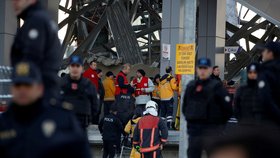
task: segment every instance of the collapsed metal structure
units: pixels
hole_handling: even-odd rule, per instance
[[[97,53],[104,52],[103,54],[109,58],[121,59],[126,62],[133,64],[140,63],[151,64],[155,61],[159,62],[160,58],[160,41],[162,18],[161,20],[162,6],[162,0],[70,0],[66,0],[65,6],[60,5],[59,9],[69,16],[59,23],[59,30],[68,24],[66,35],[63,41],[63,51],[65,52],[68,46],[76,40],[78,47],[71,55],[79,55],[84,58],[88,58]],[[240,27],[227,22],[226,25],[226,46],[240,46],[240,40],[245,38],[246,48],[242,49],[239,53],[235,54],[236,57],[230,60],[230,56],[226,54],[225,67],[226,72],[225,79],[230,80],[251,62],[259,58],[260,47],[264,45],[268,41],[276,40],[279,41],[280,37],[280,32],[279,28],[267,20],[260,20],[261,16],[257,15],[249,21],[240,21]],[[259,29],[266,31],[260,39],[252,34]],[[254,45],[253,47],[250,47],[250,41]],[[64,66],[68,62],[66,58]]]
[[[155,34],[156,31],[160,31],[161,27],[161,18],[159,14],[161,6],[162,5],[160,0],[151,0],[150,2],[146,0],[121,0],[117,1],[113,0],[72,0],[72,4],[69,4],[69,0],[67,0],[64,6],[59,5],[59,9],[70,15],[59,23],[59,29],[63,28],[66,25],[68,25],[66,35],[63,42],[63,51],[65,52],[67,47],[74,41],[77,41],[78,47],[73,54],[78,54],[83,57],[88,57],[90,54],[98,52],[109,52],[108,56],[117,58],[122,57],[124,61],[132,64],[141,63],[151,63],[151,59],[154,54],[159,54],[160,50],[160,44],[159,40]],[[141,22],[135,23],[136,19]]]

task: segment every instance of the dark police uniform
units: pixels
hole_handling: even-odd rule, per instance
[[[235,96],[234,107],[235,115],[238,120],[239,124],[244,125],[260,125],[264,123],[264,122],[268,122],[269,115],[265,106],[262,105],[259,98],[259,92],[258,83],[257,79],[253,80],[248,78],[247,80],[247,84],[240,87],[237,91]],[[251,64],[247,67],[247,72],[251,71],[255,71],[257,74],[259,71],[259,65],[255,63]]]
[[[58,107],[50,106],[48,104],[44,104],[42,100],[38,100],[36,103],[22,108],[14,103],[12,103],[7,111],[0,116],[0,157],[3,158],[55,158],[68,157],[75,158],[80,157],[87,158],[91,157],[89,145],[85,135],[82,131],[78,123],[74,117],[70,112]]]
[[[11,63],[13,67],[19,62],[25,60],[32,61],[41,71],[43,78],[43,82],[45,86],[45,98],[50,100],[58,95],[59,91],[58,78],[57,73],[59,69],[62,60],[63,54],[61,51],[61,47],[60,42],[57,35],[58,31],[57,28],[57,24],[53,21],[51,19],[47,12],[42,8],[38,1],[37,3],[29,7],[22,12],[18,17],[24,20],[24,23],[22,27],[18,29],[11,51]]]
[[[74,110],[73,111],[76,115],[81,124],[84,129],[91,123],[96,122],[98,122],[98,120],[93,120],[97,114],[97,110],[98,104],[97,94],[95,86],[91,84],[91,82],[87,79],[83,77],[82,76],[79,80],[75,80],[71,79],[70,75],[66,75],[62,80],[61,94],[62,102],[65,103],[69,103],[70,109]]]
[[[279,83],[280,77],[280,43],[278,42],[270,42],[265,45],[265,48],[272,52],[273,52],[274,59],[269,61],[264,62],[261,66],[260,72],[258,77],[259,97],[262,105],[267,108],[268,112],[270,116],[271,122],[278,124],[278,129],[280,126],[280,96],[279,98],[280,90],[280,81]]]
[[[121,134],[125,134],[123,126],[121,121],[119,120],[117,116],[111,113],[112,114],[110,114],[106,116],[100,121],[99,126],[100,133],[102,134],[103,140],[103,158],[107,158],[108,157],[110,158],[114,158],[115,155],[120,149]]]
[[[89,145],[86,136],[80,127],[76,119],[68,110],[62,109],[58,106],[51,106],[43,99],[38,99],[28,105],[19,105],[14,102],[11,103],[7,111],[0,115],[0,158],[7,158],[59,158],[66,157],[75,158],[79,157],[84,158],[89,158],[91,157]],[[19,85],[23,84],[32,85],[36,83],[42,84],[41,74],[34,64],[20,62],[13,71],[12,79],[14,85]]]
[[[279,98],[280,90],[280,82],[279,84],[280,78],[280,61],[276,60],[272,60],[274,61],[269,61],[262,64],[261,69],[259,76],[258,86],[259,90],[259,97],[262,105],[266,107],[267,107],[268,111],[270,114],[270,119],[277,124],[280,125],[280,96]]]
[[[213,135],[217,135],[221,134],[228,120],[232,114],[232,107],[230,103],[231,101],[230,97],[226,90],[220,81],[214,80],[210,78],[206,80],[195,80],[190,82],[187,86],[183,102],[183,112],[186,119],[188,123],[187,126],[187,130],[189,137],[188,158],[200,158],[202,153],[203,147],[203,137],[208,137]],[[198,62],[198,66],[202,65],[204,67],[211,67],[210,60],[202,58]]]

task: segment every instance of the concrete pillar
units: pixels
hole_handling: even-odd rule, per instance
[[[58,22],[58,18],[59,4],[60,0],[41,0],[41,2],[44,6],[49,12],[52,18],[55,22]]]
[[[161,40],[161,44],[165,43],[166,44],[170,44],[171,46],[171,51],[170,60],[165,59],[161,58],[161,66],[160,71],[161,75],[165,74],[165,68],[168,66],[172,66],[172,67],[175,73],[175,68],[176,48],[176,44],[181,43],[183,42],[184,32],[184,1],[186,0],[163,0],[162,23]]]
[[[197,0],[185,0],[185,5],[184,3],[185,8],[184,25],[184,43],[189,44],[195,43],[196,41],[196,22],[197,4]],[[187,154],[188,138],[187,133],[186,135],[187,129],[187,123],[183,114],[182,107],[181,109],[180,122],[180,136],[179,153],[179,157],[182,158],[187,158]],[[194,75],[182,75],[182,79],[181,83],[182,89],[181,96],[184,96],[185,90],[188,83],[194,79]],[[181,97],[181,108],[182,106],[183,108],[183,97]]]
[[[12,8],[11,4],[11,0],[1,0],[0,3],[0,20],[1,18],[0,25],[0,65],[4,65],[8,66],[10,63],[10,51],[14,38],[16,32],[17,24],[17,20]]]
[[[225,39],[225,35],[226,13],[226,1],[224,0],[201,0],[199,4],[199,9],[198,32],[198,58],[203,57],[207,57],[211,59],[213,65],[219,65],[219,66],[221,70],[221,77],[223,80],[224,76],[224,56],[223,51],[224,53]]]

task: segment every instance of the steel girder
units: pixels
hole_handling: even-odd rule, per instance
[[[140,52],[146,52],[147,47],[143,47],[143,41],[145,45],[150,45],[158,40],[153,33],[161,30],[161,18],[159,15],[161,4],[159,0],[149,2],[146,0],[109,0],[111,1],[103,0],[72,0],[72,4],[71,7],[68,0],[64,6],[60,5],[58,9],[70,15],[59,23],[60,29],[67,25],[68,25],[66,35],[63,41],[63,51],[65,52],[68,46],[74,41],[78,41],[78,47],[72,55],[79,55],[86,58],[92,55],[92,53],[96,53],[104,51],[108,51],[119,57],[120,56],[124,58],[124,62],[128,62],[132,64],[143,62],[142,58],[144,54]],[[146,22],[140,24],[133,23],[143,14],[151,16],[151,23],[150,27]],[[99,46],[94,45],[100,35],[106,36],[110,39],[106,42],[104,42]],[[102,34],[99,32],[103,29],[107,29],[107,35]],[[147,35],[153,36],[152,41],[148,41]],[[117,53],[111,49],[116,47]],[[64,68],[68,59],[64,60]],[[155,6],[159,6],[157,10],[153,9]],[[124,2],[129,5],[126,6]]]
[[[234,34],[230,37],[231,36],[227,35],[226,43],[226,46],[240,46],[240,39],[244,39],[245,41],[245,48],[242,48],[241,52],[240,52],[234,55],[236,56],[234,60],[230,60],[228,55],[226,55],[226,59],[225,68],[227,72],[225,79],[230,80],[244,68],[249,64],[254,61],[258,61],[260,56],[261,51],[264,44],[270,41],[273,41],[276,36],[278,41],[280,39],[279,28],[277,27],[272,23],[266,20],[265,20],[261,22],[256,22],[262,18],[258,15],[254,16],[249,22],[242,21],[242,25],[241,28],[238,27],[227,22],[226,25],[227,31],[228,31]],[[259,38],[253,35],[254,32],[261,29],[266,31],[265,32],[260,38]],[[254,44],[254,45],[251,49],[249,44],[250,42]]]

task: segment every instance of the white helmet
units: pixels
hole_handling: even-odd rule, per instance
[[[156,102],[152,101],[148,101],[146,104],[146,111],[142,114],[147,115],[145,114],[150,114],[154,116],[157,116],[158,114],[157,109],[158,111],[158,106]]]

